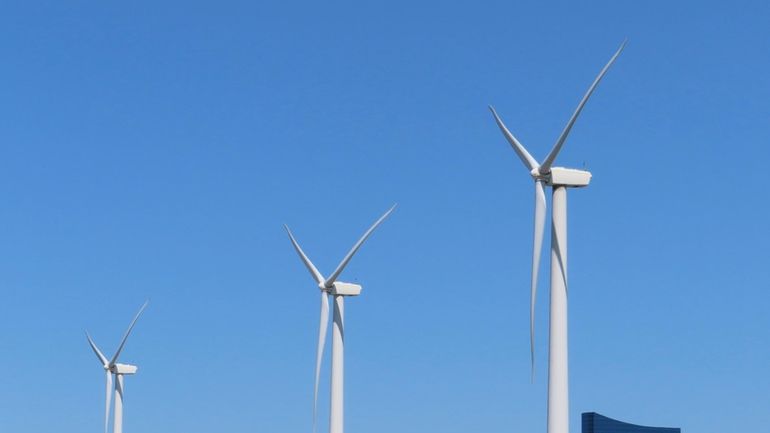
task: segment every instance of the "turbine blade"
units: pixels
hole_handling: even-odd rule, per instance
[[[290,230],[287,225],[284,224],[284,228],[285,228],[292,243],[296,251],[316,282],[318,284],[322,284],[324,281],[323,277],[304,252],[301,248]]]
[[[539,170],[540,174],[547,174],[550,170],[552,164],[560,151],[563,144],[587,101],[590,97],[598,84],[623,50],[627,41],[624,40],[619,48],[600,72],[581,100],[555,144],[553,148],[544,161]]]
[[[530,323],[531,367],[531,377],[534,382],[535,354],[535,309],[539,268],[544,232],[546,213],[546,201],[543,182],[539,180],[535,182],[535,203],[534,226],[532,267],[531,284]]]
[[[110,412],[111,400],[113,390],[112,385],[112,373],[108,369],[106,372],[106,383],[105,416],[105,433],[109,433],[109,416]]]
[[[114,366],[117,361],[120,354],[125,344],[127,339],[136,323],[138,319],[141,315],[147,306],[149,301],[146,301],[142,306],[130,324],[117,350],[112,358],[109,363],[110,367]]]
[[[328,326],[329,318],[329,296],[327,291],[321,291],[321,298],[320,321],[316,361],[314,390],[313,413],[313,431],[315,432],[316,428],[317,408],[317,403],[321,366]]]
[[[490,104],[489,108],[493,115],[497,124],[501,131],[523,163],[530,171],[540,166],[535,159],[528,152],[524,147],[506,127],[494,109]]]
[[[393,212],[397,205],[394,204],[391,208],[380,217],[363,235],[357,242],[343,259],[335,270],[325,282],[325,286],[328,288],[335,282],[348,263],[364,242],[379,225]]]
[[[104,355],[99,349],[96,345],[86,330],[86,334],[89,344],[96,355],[104,367],[108,365],[108,361]]]

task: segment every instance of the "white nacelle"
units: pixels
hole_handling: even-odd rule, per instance
[[[113,372],[117,374],[130,375],[134,374],[137,372],[138,368],[137,366],[124,364],[116,363],[113,369]]]
[[[360,295],[362,289],[361,285],[349,283],[340,282],[336,282],[332,284],[331,294],[335,295],[352,296],[356,296]]]
[[[572,169],[560,167],[552,167],[547,179],[547,184],[549,185],[575,187],[584,187],[588,185],[592,176],[590,172],[576,169]]]

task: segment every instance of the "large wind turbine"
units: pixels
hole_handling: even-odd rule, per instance
[[[569,433],[568,372],[567,280],[567,203],[566,194],[567,188],[584,187],[590,183],[591,173],[587,171],[552,166],[566,139],[582,109],[600,81],[622,51],[625,45],[625,40],[609,61],[600,72],[583,97],[552,149],[543,162],[539,164],[505,126],[493,107],[489,106],[498,126],[535,181],[535,206],[533,252],[531,284],[530,325],[532,374],[534,375],[534,313],[536,297],[538,272],[546,215],[546,202],[544,186],[552,187],[552,215],[550,295],[550,303],[548,407],[547,433]]]
[[[118,348],[112,358],[108,360],[94,342],[90,335],[86,332],[89,344],[102,365],[106,373],[106,391],[105,414],[105,433],[108,433],[108,429],[111,399],[114,391],[115,397],[113,417],[114,418],[113,433],[122,433],[122,414],[124,386],[123,375],[134,375],[139,367],[133,365],[117,363],[118,359],[127,339],[140,316],[149,303],[145,302],[133,319],[123,337]],[[113,391],[113,375],[115,378]]]
[[[358,296],[363,288],[357,284],[338,282],[337,279],[353,256],[372,233],[392,212],[396,208],[395,204],[371,226],[356,243],[342,260],[335,270],[328,278],[324,278],[303,251],[287,226],[284,226],[296,251],[316,282],[321,294],[320,320],[315,371],[313,415],[313,428],[315,432],[317,400],[321,364],[328,324],[329,308],[329,295],[334,296],[331,382],[330,417],[329,433],[343,433],[344,427],[344,401],[343,397],[344,371],[344,296]]]

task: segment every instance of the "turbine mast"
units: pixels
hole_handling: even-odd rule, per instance
[[[115,390],[114,413],[113,415],[114,419],[113,433],[122,433],[123,408],[124,374],[115,374]]]
[[[331,380],[330,405],[330,414],[329,433],[343,433],[344,429],[344,299],[345,295],[334,295],[332,339]]]
[[[569,433],[569,396],[568,373],[568,332],[567,265],[567,186],[553,186],[552,201],[551,265],[550,280],[550,313],[549,346],[548,393],[547,422],[547,433]]]

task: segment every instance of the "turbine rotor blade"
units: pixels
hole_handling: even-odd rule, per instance
[[[317,403],[321,366],[328,326],[329,318],[329,296],[327,291],[321,291],[321,298],[320,321],[317,350],[314,387],[313,414],[313,431],[315,432],[316,428],[317,408]]]
[[[494,109],[490,104],[489,108],[493,115],[497,124],[501,131],[523,163],[530,171],[540,166],[535,159],[528,152],[524,147],[506,127]]]
[[[145,302],[140,309],[130,324],[117,350],[113,356],[109,363],[109,367],[114,366],[117,361],[120,354],[127,340],[127,339],[136,323],[138,319],[141,315],[147,306],[149,301],[145,301]]]
[[[531,370],[532,380],[534,380],[535,356],[535,309],[539,268],[544,232],[546,213],[546,201],[544,188],[542,180],[535,181],[535,203],[534,226],[531,289],[530,318],[530,335],[531,357]]]
[[[109,419],[111,400],[113,390],[112,385],[112,372],[108,370],[106,372],[106,388],[105,411],[105,433],[109,433]]]
[[[321,274],[313,264],[304,252],[294,237],[288,226],[284,224],[284,228],[285,228],[290,239],[296,251],[318,285],[323,284],[324,280],[323,276]]]
[[[393,211],[398,206],[394,204],[391,208],[380,217],[363,235],[356,243],[340,263],[336,269],[325,282],[325,286],[328,288],[335,282],[348,263],[364,242],[371,234]]]
[[[544,161],[539,170],[540,174],[547,174],[550,170],[552,164],[560,151],[563,144],[571,130],[577,118],[598,84],[623,50],[627,41],[624,40],[622,44],[597,76],[581,100],[555,144],[553,148]]]
[[[96,345],[86,330],[86,335],[90,346],[102,364],[103,366],[107,367],[108,365],[108,360]]]

